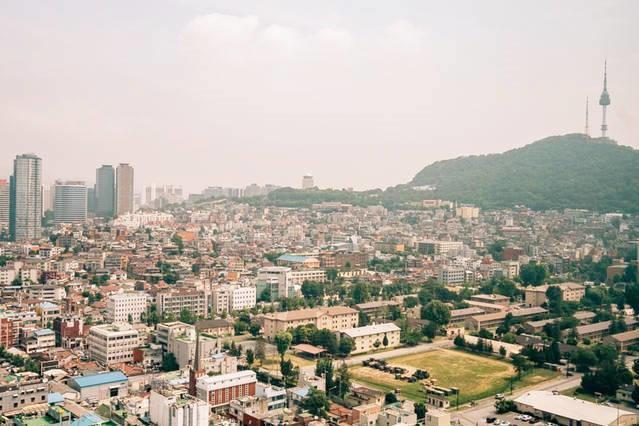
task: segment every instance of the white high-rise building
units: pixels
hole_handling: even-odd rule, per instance
[[[302,183],[302,190],[306,190],[314,188],[314,179],[312,175],[308,174],[307,174],[303,176]]]
[[[0,179],[0,230],[9,228],[10,208],[10,189],[8,180],[4,179]]]
[[[133,361],[133,349],[139,346],[140,340],[138,331],[128,324],[104,324],[91,327],[87,339],[88,351],[90,358],[104,365],[110,365],[120,363],[128,363]]]
[[[14,161],[13,175],[10,182],[10,197],[11,201],[10,212],[10,234],[13,241],[22,241],[41,238],[42,202],[42,160],[37,156],[33,154],[23,154],[17,156]]]
[[[147,298],[146,294],[139,292],[133,293],[125,293],[110,295],[106,302],[107,306],[106,317],[107,321],[114,323],[125,323],[129,322],[133,323],[137,323],[141,321],[141,315],[147,310]]]
[[[87,188],[84,181],[55,181],[54,221],[57,223],[84,223],[87,218]]]

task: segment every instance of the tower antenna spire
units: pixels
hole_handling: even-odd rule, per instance
[[[590,136],[589,131],[589,101],[588,96],[586,100],[585,120],[585,135]]]
[[[602,117],[601,132],[603,138],[607,137],[607,132],[608,128],[607,123],[607,108],[610,104],[610,98],[609,94],[607,90],[607,59],[604,64],[604,85],[603,90],[600,97],[599,104],[602,108]]]

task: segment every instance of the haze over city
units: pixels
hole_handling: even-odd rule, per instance
[[[95,168],[102,164],[130,163],[136,168],[136,191],[153,182],[181,184],[189,194],[210,185],[241,186],[256,183],[298,187],[302,174],[312,172],[319,187],[376,188],[408,182],[425,164],[462,155],[502,152],[550,135],[583,132],[586,96],[590,98],[591,129],[597,129],[601,114],[597,102],[602,83],[603,63],[607,58],[613,104],[609,112],[609,136],[623,145],[639,147],[639,49],[639,3],[632,1],[504,1],[408,2],[209,1],[186,0],[93,3],[84,1],[42,2],[4,1],[0,5],[0,47],[3,57],[0,73],[0,137],[3,153],[10,153],[0,164],[0,175],[10,175],[14,153],[34,152],[44,159],[44,183],[60,178],[95,182]]]

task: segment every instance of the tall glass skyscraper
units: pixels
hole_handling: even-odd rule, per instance
[[[104,165],[96,170],[95,199],[95,212],[97,216],[108,218],[114,217],[115,213],[115,171],[112,165]]]
[[[56,181],[55,188],[54,215],[54,222],[59,223],[77,224],[86,222],[87,217],[87,189],[84,181]]]
[[[17,241],[23,241],[41,238],[42,202],[42,162],[40,158],[33,154],[23,154],[16,157],[14,161],[14,167],[13,174],[10,181],[10,196],[11,200],[10,213],[10,235],[12,240]]]

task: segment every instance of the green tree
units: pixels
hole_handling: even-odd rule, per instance
[[[345,336],[340,339],[339,344],[338,350],[341,355],[343,356],[347,356],[351,353],[355,346],[355,343],[352,338],[348,337]]]
[[[311,387],[306,397],[302,401],[301,408],[308,411],[312,415],[324,418],[328,417],[327,415],[330,405],[325,393]]]
[[[254,351],[251,349],[247,349],[245,356],[246,356],[246,361],[249,367],[251,367],[255,360],[255,358]]]
[[[450,320],[450,309],[443,303],[437,300],[432,300],[425,305],[422,309],[421,314],[421,318],[431,321],[440,326],[446,325]]]
[[[292,340],[292,336],[289,332],[281,331],[275,335],[274,340],[277,350],[280,356],[281,361],[284,361],[284,356],[289,348]]]
[[[557,286],[552,285],[548,287],[546,291],[546,295],[548,302],[547,301],[549,311],[555,315],[561,315],[562,311],[562,294],[561,289]]]
[[[389,342],[388,338],[386,334],[384,334],[383,338],[382,343],[385,348],[388,347]]]
[[[398,401],[397,396],[395,393],[396,392],[389,392],[385,394],[385,404],[392,404],[397,402]]]
[[[336,389],[338,393],[339,397],[343,399],[348,392],[352,385],[350,372],[348,366],[343,362],[337,370],[336,379]]]
[[[520,381],[521,379],[522,372],[523,372],[527,371],[530,367],[530,362],[523,355],[515,354],[510,358],[512,358],[512,362],[516,372],[517,372],[518,378]]]
[[[422,421],[425,417],[427,411],[424,403],[422,402],[416,402],[414,405],[414,411],[417,417],[418,423]]]
[[[371,291],[368,283],[363,282],[359,282],[352,285],[351,296],[355,304],[363,303],[371,300]]]
[[[326,358],[324,359],[318,359],[316,362],[315,372],[315,376],[319,377],[323,377],[325,381],[325,386],[326,392],[329,396],[333,392],[334,384],[334,367],[331,359]]]
[[[546,270],[544,266],[533,262],[522,266],[520,270],[520,278],[523,284],[537,286],[543,284],[545,280],[546,276]]]
[[[164,356],[162,360],[162,370],[166,372],[175,371],[179,369],[179,366],[176,359],[174,354],[170,352],[169,352],[164,355]]]
[[[179,320],[182,322],[189,324],[194,324],[197,320],[197,318],[189,309],[185,308],[180,311]]]
[[[261,361],[262,364],[266,359],[265,344],[265,343],[264,339],[260,338],[256,340],[255,349],[255,358]]]

